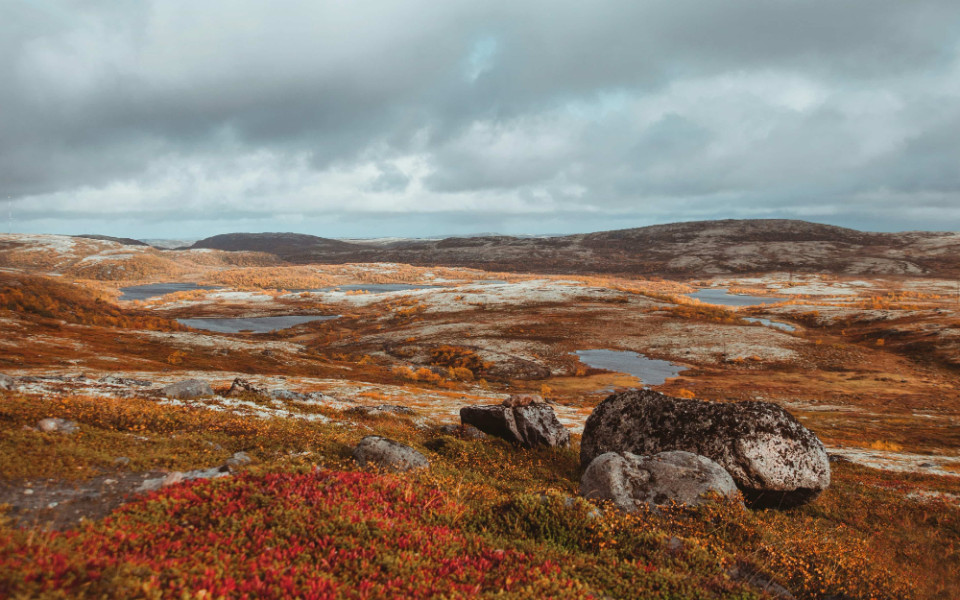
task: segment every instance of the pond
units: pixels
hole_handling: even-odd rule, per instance
[[[767,296],[754,296],[748,295],[730,294],[726,288],[707,288],[701,289],[694,293],[686,294],[690,298],[698,299],[702,302],[709,304],[740,307],[775,303],[787,300],[785,297]]]
[[[595,349],[593,350],[580,350],[575,352],[581,362],[593,368],[625,373],[636,377],[642,380],[646,386],[661,385],[669,378],[675,377],[685,368],[668,361],[648,358],[636,352]]]
[[[157,297],[172,293],[184,291],[205,290],[211,290],[222,289],[222,286],[206,286],[195,283],[156,283],[152,284],[124,287],[120,288],[121,295],[118,299],[126,301],[143,300],[150,298]]]
[[[246,318],[194,318],[176,319],[179,323],[193,328],[220,333],[239,333],[243,332],[256,333],[267,333],[286,329],[310,322],[336,319],[339,316],[299,315]]]
[[[744,318],[744,321],[753,323],[757,323],[785,331],[792,332],[796,330],[795,326],[785,323],[774,321],[764,318]]]
[[[405,284],[394,283],[390,284],[355,284],[321,288],[307,289],[292,289],[286,291],[293,292],[312,292],[316,293],[329,292],[363,292],[375,294],[402,291],[416,290],[436,288],[441,286],[426,284]]]

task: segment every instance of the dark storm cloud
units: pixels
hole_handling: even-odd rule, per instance
[[[960,7],[952,0],[751,1],[629,0],[591,2],[501,1],[208,2],[150,1],[130,3],[9,0],[0,9],[0,198],[11,198],[24,227],[68,230],[87,222],[163,235],[158,224],[190,219],[224,230],[266,223],[303,229],[349,220],[357,236],[375,216],[427,234],[432,220],[437,231],[474,230],[473,224],[554,231],[700,218],[780,215],[849,223],[869,210],[869,227],[960,227],[960,108]]]

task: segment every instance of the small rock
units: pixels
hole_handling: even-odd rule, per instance
[[[115,479],[105,479],[103,482],[104,485],[115,485],[119,482]]]
[[[76,433],[79,429],[78,425],[72,421],[59,418],[45,418],[38,422],[37,427],[40,431],[49,433],[56,432],[66,434],[71,434]]]
[[[252,458],[246,453],[241,451],[235,453],[228,459],[226,461],[225,465],[231,470],[232,470],[238,467],[246,465],[252,462]]]
[[[314,392],[304,393],[283,389],[269,391],[269,395],[273,398],[279,400],[285,400],[303,402],[319,402],[325,399],[323,392]]]
[[[56,508],[59,504],[58,502],[54,501],[49,503],[48,502],[47,507],[48,509],[52,509]]]
[[[34,490],[29,488],[27,488],[23,490],[23,494],[28,495],[32,495],[34,494]]]
[[[127,465],[131,462],[129,458],[125,456],[121,456],[114,459],[114,464],[123,465]]]
[[[447,424],[439,427],[438,431],[444,434],[458,437],[469,440],[483,440],[489,436],[472,425],[463,425]]]
[[[106,376],[98,380],[101,383],[126,386],[148,387],[152,385],[152,382],[147,380],[133,379],[114,376]]]
[[[251,393],[259,395],[266,395],[267,393],[266,388],[259,387],[242,378],[235,378],[232,383],[226,395],[229,396],[233,396],[244,393]]]
[[[534,394],[516,394],[508,397],[501,405],[512,408],[517,407],[528,406],[532,404],[537,404],[544,403],[543,399],[540,395]]]
[[[617,508],[626,512],[633,512],[643,503],[654,506],[667,504],[672,502],[694,506],[704,503],[709,492],[732,498],[737,492],[736,484],[730,475],[717,463],[705,457],[682,451],[671,451],[649,456],[639,456],[629,453],[604,453],[591,462],[581,478],[581,495],[588,499],[612,501]]]
[[[410,447],[389,439],[378,436],[368,436],[363,438],[353,452],[353,457],[361,467],[372,465],[388,470],[400,472],[429,468],[429,460],[421,453]]]
[[[197,379],[191,379],[171,384],[162,388],[161,392],[167,397],[174,398],[183,399],[214,395],[214,391],[208,383]]]
[[[229,469],[226,465],[219,467],[215,467],[207,469],[201,469],[189,471],[183,473],[183,479],[186,480],[209,479],[223,477],[229,475]]]
[[[370,416],[386,414],[399,415],[414,415],[415,411],[409,407],[398,405],[390,405],[385,404],[376,406],[360,406],[352,407],[346,411],[350,413]]]
[[[665,543],[664,545],[667,552],[672,555],[676,555],[684,551],[687,545],[679,538],[675,537],[670,537]]]
[[[5,374],[0,373],[0,389],[5,390],[12,390],[15,386],[15,382],[14,378],[9,376]]]

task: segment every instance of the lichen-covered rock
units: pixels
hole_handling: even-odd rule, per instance
[[[551,406],[545,403],[532,403],[524,405],[508,406],[511,400],[507,400],[503,405],[467,406],[460,409],[461,424],[474,426],[482,432],[502,438],[528,448],[543,446],[556,447],[569,447],[570,438],[569,433],[558,420]]]
[[[282,389],[269,391],[268,395],[273,398],[279,400],[288,400],[307,403],[312,403],[321,402],[325,399],[325,395],[321,392],[318,391],[305,393]]]
[[[239,451],[234,453],[231,457],[227,459],[224,466],[229,470],[233,471],[240,467],[252,463],[252,458],[245,452]]]
[[[509,396],[502,404],[507,407],[513,408],[515,407],[528,406],[532,404],[540,404],[545,402],[540,395],[534,394],[515,394]]]
[[[468,440],[482,440],[487,438],[487,434],[472,426],[463,424],[459,425],[451,424],[447,424],[437,427],[440,433],[457,437]]]
[[[623,511],[634,512],[640,504],[659,505],[674,503],[695,506],[708,501],[713,493],[725,497],[734,497],[738,490],[731,476],[717,463],[705,457],[682,451],[669,451],[650,456],[638,456],[631,453],[605,453],[595,458],[586,469],[581,479],[581,495],[587,499],[608,500]]]
[[[208,383],[201,380],[193,379],[178,382],[165,386],[161,391],[166,396],[172,398],[184,399],[214,395],[214,391]]]
[[[348,413],[370,416],[387,415],[404,415],[408,416],[416,414],[414,410],[409,407],[398,405],[391,405],[383,404],[376,406],[356,406],[348,409]]]
[[[720,403],[674,398],[649,390],[634,390],[612,395],[598,405],[586,422],[581,443],[581,466],[585,468],[599,455],[610,452],[650,455],[665,451],[681,450],[708,457],[721,465],[732,477],[751,505],[758,507],[791,507],[811,501],[830,484],[830,466],[825,448],[818,438],[781,407],[763,402]]]
[[[0,372],[0,389],[5,390],[11,390],[15,387],[15,382],[14,378]]]
[[[429,460],[422,454],[413,448],[392,440],[378,436],[368,436],[363,438],[354,450],[353,457],[361,467],[372,465],[387,470],[401,472],[419,469],[429,468]]]
[[[226,395],[229,396],[235,396],[245,393],[249,393],[259,395],[266,395],[267,393],[266,389],[255,385],[247,380],[240,378],[235,378],[232,383]]]

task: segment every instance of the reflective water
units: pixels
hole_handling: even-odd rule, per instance
[[[221,289],[221,286],[200,285],[196,283],[158,283],[136,286],[131,286],[120,288],[121,295],[118,299],[127,301],[142,300],[182,291],[207,290],[212,290]]]
[[[785,331],[791,332],[796,330],[795,326],[785,323],[773,321],[765,318],[744,318],[744,321],[754,323],[758,323]]]
[[[575,351],[575,353],[583,363],[591,367],[630,374],[641,379],[646,386],[661,385],[669,378],[675,377],[685,368],[667,361],[648,358],[636,352],[595,349]]]
[[[193,328],[220,333],[239,333],[243,332],[256,333],[267,333],[289,328],[309,322],[335,319],[339,316],[297,315],[263,317],[249,318],[196,318],[176,319],[179,323]]]
[[[788,299],[784,297],[768,296],[758,296],[730,294],[726,288],[708,288],[699,290],[695,293],[687,294],[688,297],[698,299],[702,302],[710,304],[741,307],[744,306],[755,306],[763,304],[770,304],[780,302]]]
[[[394,283],[392,284],[355,284],[321,288],[307,289],[293,289],[287,291],[294,292],[331,292],[335,291],[348,292],[385,293],[390,292],[416,290],[435,288],[440,286],[425,284],[402,284]]]

